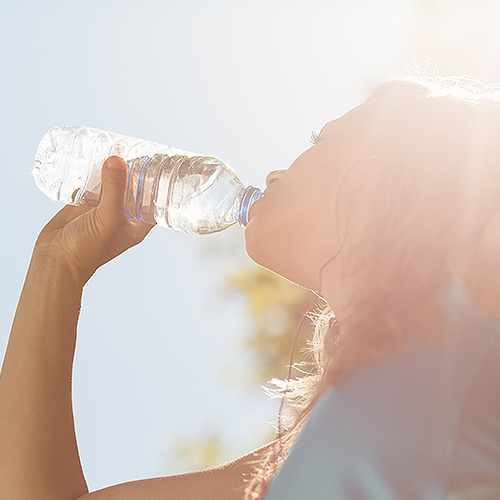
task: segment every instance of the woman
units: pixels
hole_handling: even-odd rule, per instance
[[[500,382],[500,324],[500,281],[496,275],[500,242],[500,148],[500,110],[493,94],[483,89],[473,91],[439,82],[396,80],[378,87],[365,103],[326,125],[310,147],[287,170],[269,173],[265,196],[252,206],[245,236],[248,255],[258,263],[295,282],[321,294],[327,305],[318,318],[314,349],[315,368],[305,380],[284,382],[282,393],[300,406],[274,443],[215,470],[135,482],[88,494],[75,440],[71,403],[71,371],[82,288],[98,267],[142,240],[152,227],[124,218],[125,163],[115,156],[107,160],[102,170],[103,194],[100,206],[87,212],[67,205],[48,223],[38,238],[15,318],[0,381],[0,499],[20,499],[212,499],[225,500],[246,498],[287,499],[425,499],[458,498],[478,492],[488,499],[500,481],[500,398],[495,394]]]

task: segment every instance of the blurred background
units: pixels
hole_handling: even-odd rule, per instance
[[[35,150],[43,134],[55,125],[85,125],[152,140],[179,148],[220,157],[230,164],[246,183],[263,187],[267,171],[286,168],[308,146],[311,133],[363,101],[372,87],[418,61],[426,71],[457,75],[468,73],[487,83],[500,82],[500,2],[493,0],[240,0],[85,0],[5,1],[0,6],[0,133],[3,212],[0,269],[0,352],[2,356],[34,241],[46,221],[61,207],[36,190],[31,174]],[[291,336],[311,298],[308,293],[255,266],[245,255],[242,229],[235,226],[220,234],[199,237],[155,227],[144,243],[99,270],[85,288],[75,365],[74,398],[77,432],[84,469],[91,490],[124,481],[192,470],[235,458],[272,438],[278,403],[266,396],[261,386],[273,377],[284,377]],[[303,343],[310,329],[306,324],[301,335]]]

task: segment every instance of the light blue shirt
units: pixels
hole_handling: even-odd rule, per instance
[[[476,309],[455,287],[446,297],[448,333],[444,341],[437,345],[394,354],[360,367],[340,385],[329,389],[318,403],[284,463],[271,483],[265,500],[441,500],[451,492],[500,481],[500,324],[492,319],[481,319]]]

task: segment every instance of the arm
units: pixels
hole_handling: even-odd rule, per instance
[[[244,491],[252,472],[252,464],[263,459],[272,443],[271,443],[234,461],[219,467],[190,473],[131,482],[117,485],[86,495],[78,500],[136,500],[140,499],[155,500],[242,500],[244,496]]]
[[[34,255],[18,307],[0,380],[0,500],[35,499],[66,500],[82,498],[91,500],[184,499],[226,500],[243,498],[245,483],[251,472],[251,462],[258,458],[257,452],[215,469],[162,478],[132,482],[115,486],[93,493],[88,492],[80,463],[74,430],[71,397],[72,366],[81,293],[81,288],[61,265]]]
[[[142,240],[153,226],[127,220],[124,215],[123,204],[126,181],[126,164],[121,158],[113,157],[104,164],[102,172],[103,193],[100,205],[95,209],[87,211],[79,207],[66,206],[44,227],[37,241],[14,320],[0,378],[0,499],[74,499],[86,493],[87,488],[80,464],[73,425],[71,390],[72,367],[80,302],[83,286],[98,267]]]
[[[72,368],[78,317],[83,286],[98,267],[139,242],[147,235],[152,226],[128,220],[124,217],[123,202],[126,180],[126,167],[123,159],[113,158],[105,163],[102,173],[103,193],[100,206],[89,211],[70,206],[64,207],[45,227],[38,238],[15,316],[0,378],[0,500],[72,500],[79,499],[112,500],[161,499],[192,500],[202,498],[209,500],[234,500],[243,498],[245,481],[251,470],[251,462],[259,458],[263,449],[219,468],[190,474],[126,483],[89,494],[80,463],[74,429],[71,394]]]
[[[72,365],[76,336],[76,327],[80,304],[81,288],[71,283],[62,267],[47,260],[34,257],[28,272],[15,317],[0,379],[0,499],[70,499],[84,494],[87,489],[80,465],[74,432],[71,397],[71,383]]]

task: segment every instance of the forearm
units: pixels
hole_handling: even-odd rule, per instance
[[[62,499],[69,500],[85,494],[87,490],[79,459],[74,430],[71,395],[72,366],[76,339],[76,332],[82,289],[62,267],[45,257],[34,257],[31,262],[14,321],[0,379],[0,499]]]

